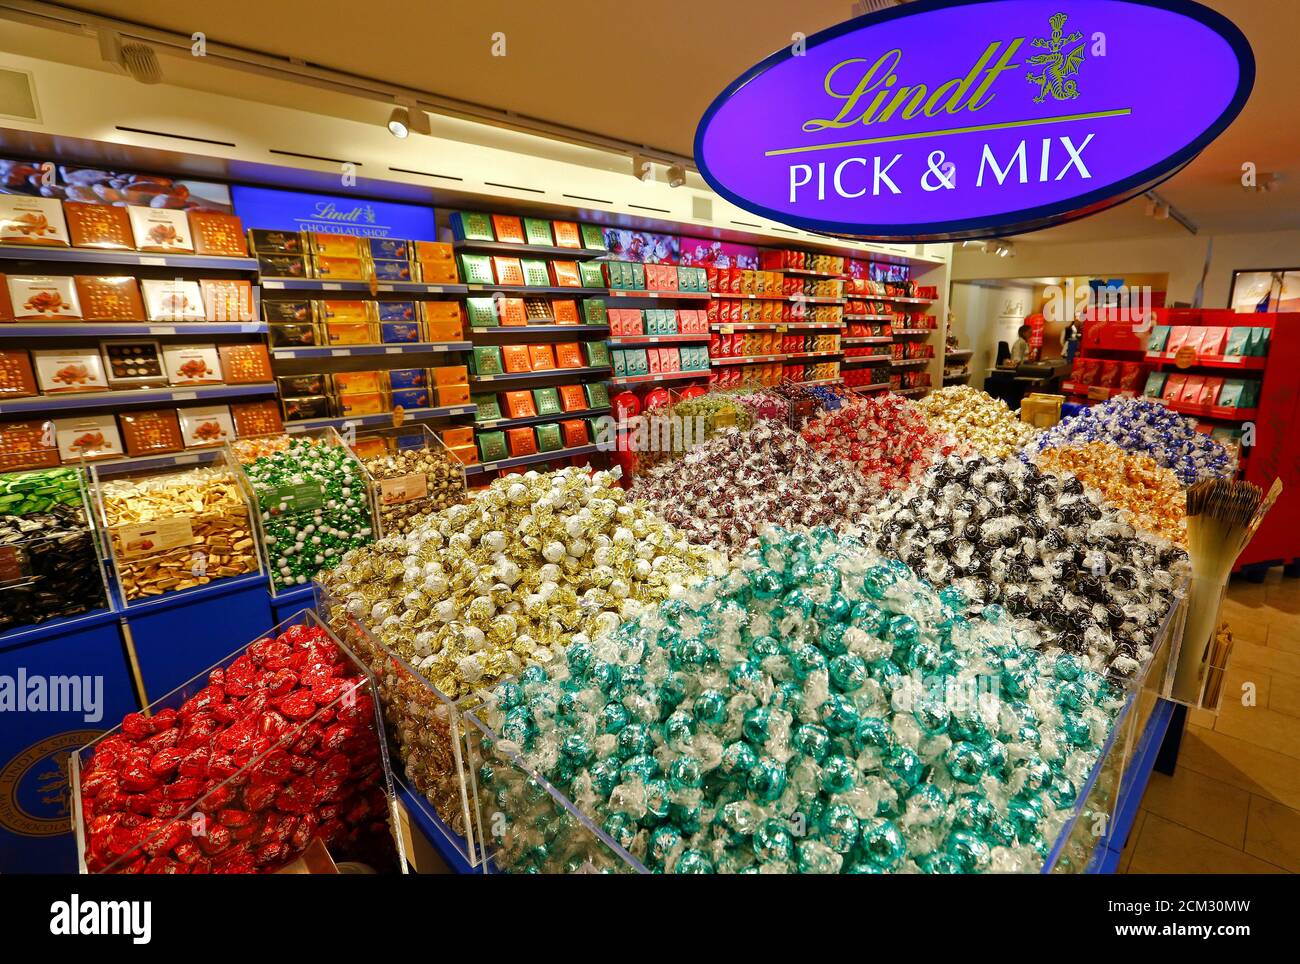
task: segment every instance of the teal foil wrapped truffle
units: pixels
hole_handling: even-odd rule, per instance
[[[752,551],[734,560],[726,575],[695,586],[598,639],[575,638],[564,659],[533,667],[498,688],[479,716],[487,733],[477,743],[481,816],[497,868],[510,872],[640,869],[665,873],[958,873],[1038,871],[1065,827],[1123,705],[1124,691],[1058,648],[1046,648],[1032,630],[992,606],[987,616],[966,617],[960,593],[934,590],[901,564],[826,528],[792,532],[768,527]]]

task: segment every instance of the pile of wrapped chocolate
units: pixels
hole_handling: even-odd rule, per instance
[[[668,412],[708,423],[697,447],[639,471],[626,492],[617,473],[579,469],[500,476],[487,488],[405,516],[376,541],[359,546],[360,520],[325,552],[300,528],[271,562],[288,583],[320,570],[323,619],[373,672],[404,775],[475,855],[506,871],[612,870],[835,873],[1038,871],[1069,828],[1134,679],[1150,664],[1190,566],[1181,544],[1183,484],[1233,467],[1227,455],[1145,408],[1119,405],[1039,433],[989,397],[965,387],[926,404],[823,388],[786,388],[691,398]],[[321,452],[269,451],[248,472],[264,490],[347,471],[315,472]],[[993,680],[996,699],[953,700],[959,694]],[[1121,429],[1113,440],[1091,437],[1112,423]]]

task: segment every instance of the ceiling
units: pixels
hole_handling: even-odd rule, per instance
[[[210,41],[283,57],[521,115],[675,154],[689,155],[696,123],[712,98],[742,71],[801,33],[812,34],[853,15],[849,0],[750,0],[707,3],[696,0],[661,0],[653,4],[627,4],[590,0],[530,4],[521,0],[476,0],[472,3],[378,0],[340,7],[350,14],[330,14],[331,5],[315,0],[224,0],[218,5],[197,0],[79,0],[64,7],[182,33],[202,30]],[[1300,229],[1300,125],[1294,123],[1294,93],[1300,80],[1294,38],[1300,35],[1300,4],[1294,0],[1206,0],[1242,27],[1254,49],[1259,69],[1253,96],[1234,125],[1158,191],[1206,234]],[[1185,234],[1177,222],[1149,219],[1140,199],[1079,222],[1024,236],[1027,242],[1055,243]],[[163,62],[167,81],[248,98],[283,101],[286,86],[185,58],[192,63]],[[1249,161],[1286,179],[1275,192],[1248,194],[1240,188],[1241,165]],[[294,103],[326,114],[343,110],[336,95],[306,87],[293,87]],[[505,56],[493,56],[494,33],[504,36]],[[1169,83],[1174,79],[1151,77],[1134,82]],[[364,105],[381,118],[383,105]]]

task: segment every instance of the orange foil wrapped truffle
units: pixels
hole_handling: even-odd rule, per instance
[[[1084,444],[1044,450],[1035,460],[1042,471],[1058,475],[1072,474],[1086,485],[1095,488],[1112,505],[1128,512],[1135,527],[1163,537],[1186,548],[1185,494],[1173,471],[1159,466],[1151,457],[1129,453],[1111,443],[1091,442]]]

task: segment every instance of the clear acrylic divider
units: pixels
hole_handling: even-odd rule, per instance
[[[311,609],[306,609],[287,619],[72,754],[69,761],[74,831],[82,873],[191,872],[272,872],[302,853],[312,841],[320,838],[337,861],[356,861],[378,869],[405,873],[405,855],[396,819],[396,803],[375,680]],[[230,737],[236,748],[220,762],[221,782],[201,790],[180,764],[180,778],[148,788],[152,773],[143,755],[185,745],[188,735],[199,741],[194,749],[209,749],[220,717],[199,703],[216,700],[230,667],[260,644],[271,659],[287,663],[289,658],[274,642],[284,635],[320,637],[352,673],[329,691],[299,720],[281,718],[279,734],[245,752],[242,732]],[[115,769],[120,762],[130,767],[135,786],[145,788],[129,797],[122,792],[127,771]],[[143,813],[130,805],[156,789],[158,796]],[[210,753],[203,772],[212,773]]]
[[[464,466],[452,453],[439,436],[424,423],[412,423],[404,425],[358,430],[350,447],[362,466],[372,500],[372,516],[375,521],[375,538],[404,533],[426,515],[467,499],[467,486]],[[420,472],[389,477],[376,476],[375,460],[397,452],[421,451],[435,454],[439,462],[445,461],[445,478],[431,478]]]
[[[184,460],[163,456],[141,462],[124,462],[90,466],[95,517],[104,534],[105,548],[125,609],[172,594],[196,590],[222,579],[264,573],[263,557],[259,549],[254,498],[227,445],[186,453]],[[140,512],[139,505],[149,503],[153,495],[173,504],[172,513]],[[197,495],[200,480],[223,501],[205,505]]]
[[[39,624],[48,620],[79,616],[90,612],[115,608],[108,586],[103,542],[97,529],[84,467],[63,466],[58,467],[0,473],[0,518],[12,522],[15,529],[32,528],[30,532],[20,532],[17,538],[0,542],[0,634]],[[23,598],[47,593],[50,577],[71,575],[73,568],[80,570],[86,584],[76,591],[62,586],[48,601],[53,604],[44,618],[32,619]],[[25,517],[52,510],[61,505],[80,514],[65,535],[49,535]]]
[[[348,613],[346,605],[317,582],[318,609],[345,646],[374,674],[389,733],[407,782],[415,792],[412,796],[430,822],[471,867],[481,867],[484,859],[474,769],[466,755],[464,711],[478,705],[482,697],[474,692],[454,701],[429,682],[414,666],[387,646],[363,621]]]
[[[363,502],[365,506],[364,521],[369,533],[364,542],[373,541],[375,528],[374,497],[369,486],[368,476],[358,459],[333,427],[325,427],[298,432],[249,437],[228,443],[245,484],[252,495],[253,516],[263,564],[267,573],[271,598],[276,598],[311,584],[310,577],[298,582],[297,577],[284,574],[278,563],[281,549],[268,531],[271,515],[286,520],[299,519],[305,525],[313,525],[324,493],[319,486],[308,485],[301,490],[286,486],[276,488],[256,483],[248,473],[248,467],[258,459],[288,449],[291,444],[306,440],[316,444],[339,448],[344,452],[357,482],[366,487]],[[330,567],[343,556],[342,551],[324,561],[313,575]],[[321,521],[328,522],[322,510]]]

